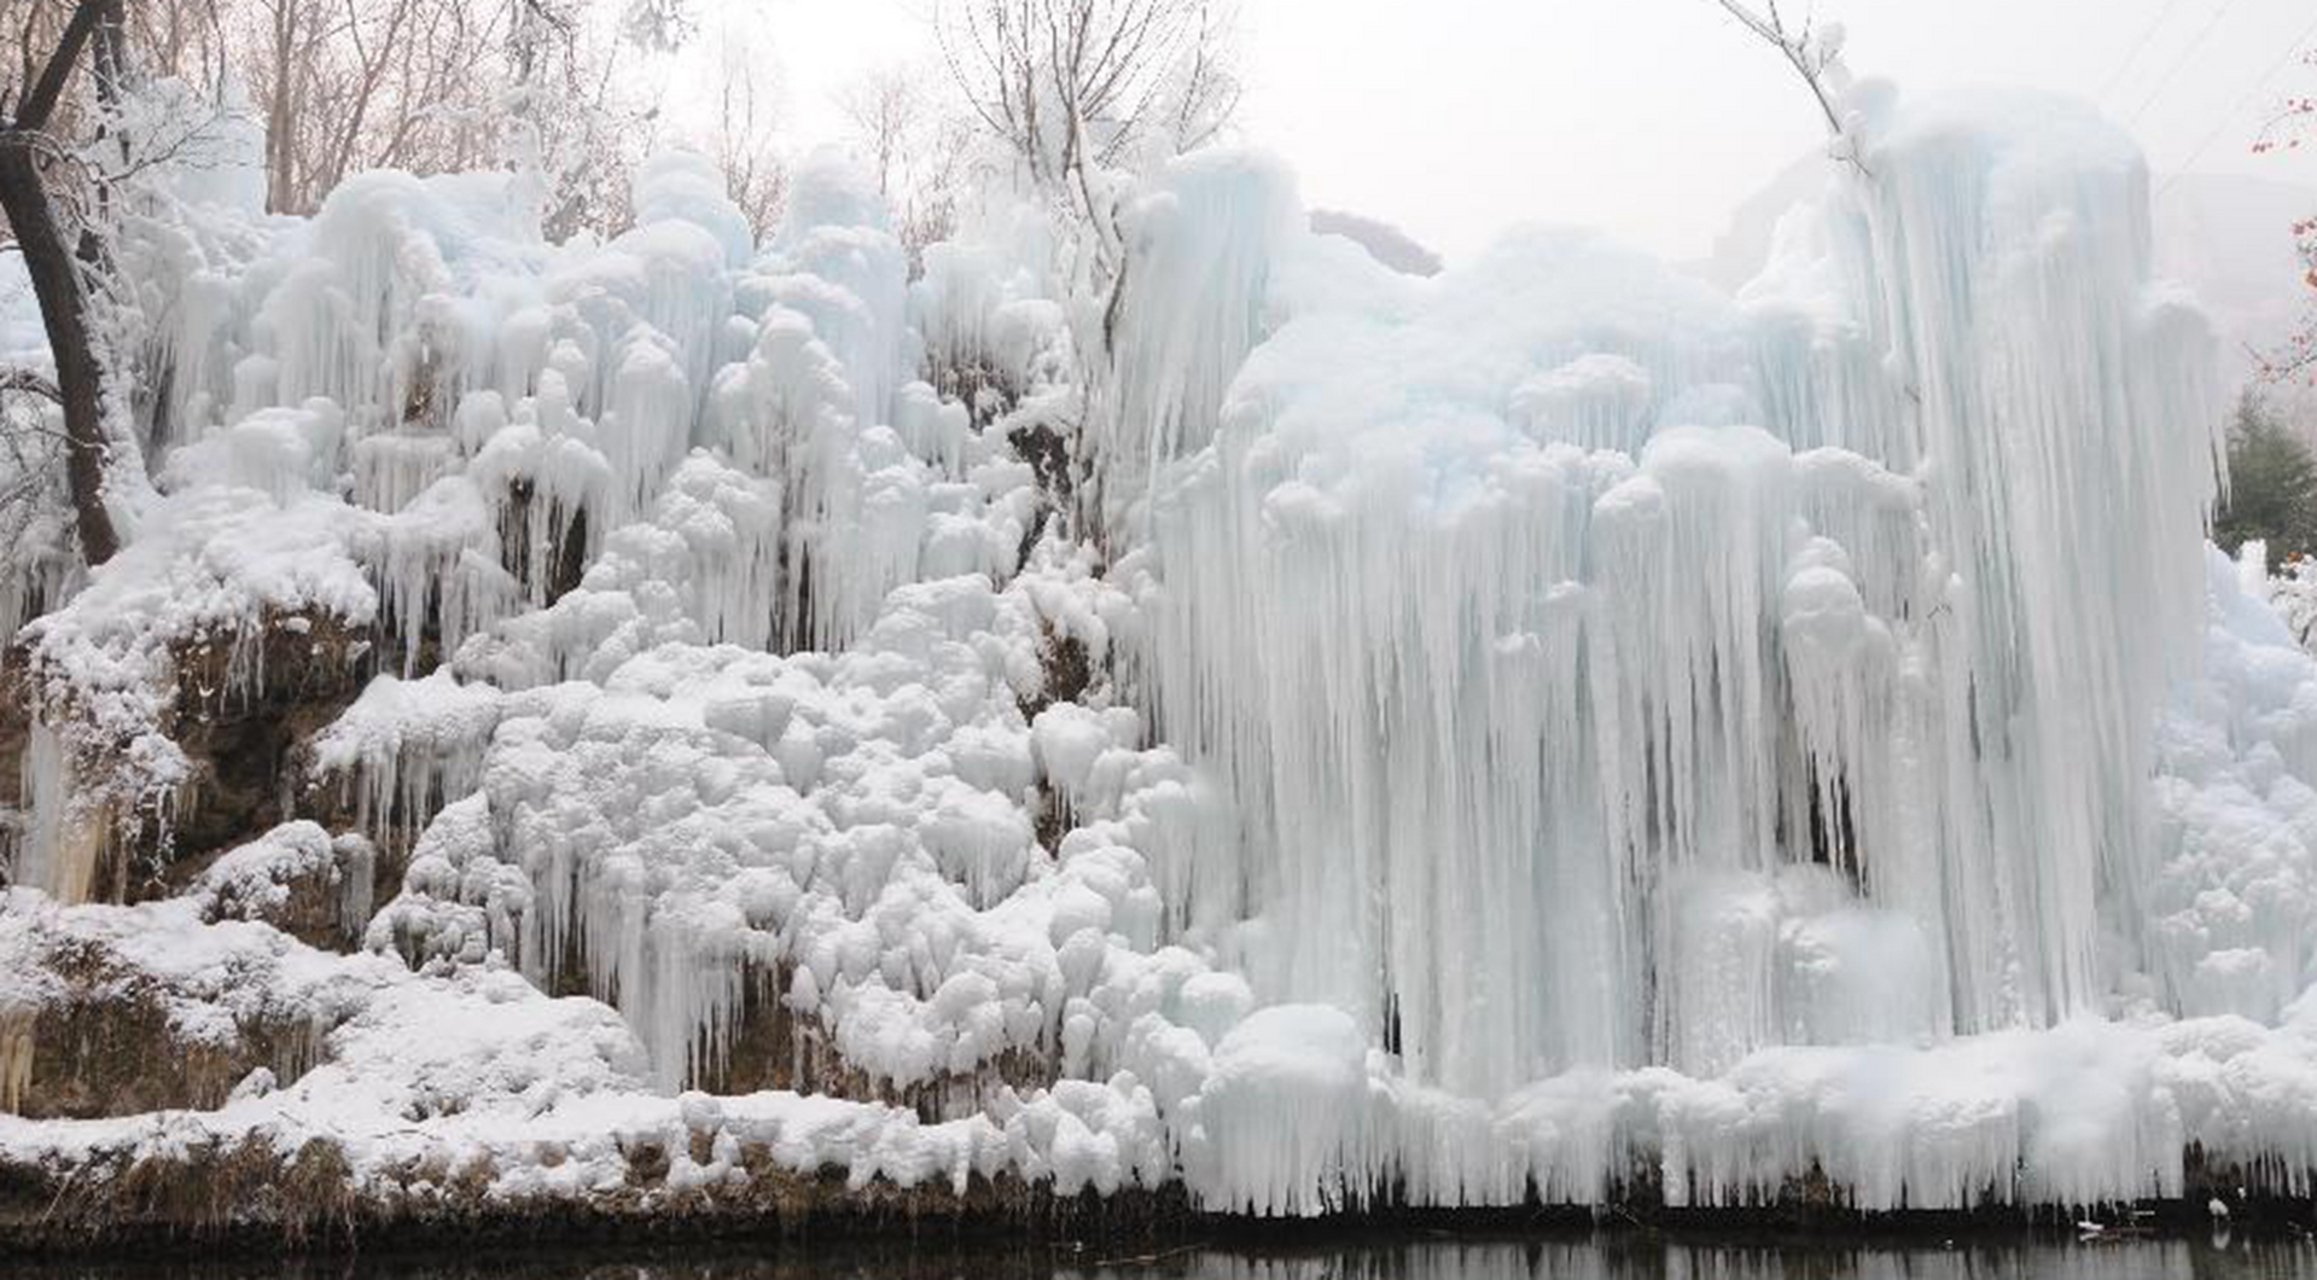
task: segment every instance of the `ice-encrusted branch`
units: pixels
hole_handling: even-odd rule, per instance
[[[1836,23],[1814,31],[1814,23],[1807,15],[1799,32],[1789,32],[1775,0],[1765,0],[1765,9],[1758,13],[1740,0],[1717,0],[1720,6],[1754,34],[1773,46],[1804,81],[1820,108],[1835,143],[1835,154],[1867,176],[1873,176],[1857,152],[1856,143],[1836,105],[1836,94],[1828,89],[1828,73],[1839,65],[1844,29]]]
[[[0,393],[24,393],[38,396],[60,406],[63,402],[63,395],[53,380],[31,369],[11,368],[0,370]]]

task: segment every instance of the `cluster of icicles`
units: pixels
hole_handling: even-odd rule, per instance
[[[1244,360],[1181,359],[1197,381],[1140,404],[1163,451],[1186,455],[1145,508],[1157,577],[1145,662],[1165,733],[1229,780],[1242,805],[1239,853],[1170,869],[1161,887],[1196,922],[1267,919],[1242,956],[1259,992],[1345,1007],[1420,1080],[1486,1098],[1571,1068],[1655,1064],[1714,1074],[1767,1044],[1914,1043],[2106,1010],[2116,973],[2149,973],[2178,1010],[2187,962],[2157,946],[2143,897],[2162,859],[2148,787],[2163,691],[2194,662],[2203,618],[2202,521],[2215,484],[2208,337],[2201,317],[2149,278],[2146,171],[2135,151],[2077,108],[1997,100],[1915,108],[1869,126],[1877,159],[1785,219],[1769,268],[1734,304],[1585,234],[1529,232],[1434,287],[1296,312],[1305,273],[1281,271],[1288,192],[1238,181],[1203,232],[1206,257],[1245,265],[1232,290],[1194,279],[1157,314],[1173,334],[1244,334],[1247,312],[1286,295],[1289,318]],[[2273,1017],[2302,984],[2283,972],[2258,1016]]]

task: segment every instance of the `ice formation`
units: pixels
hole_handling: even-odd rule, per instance
[[[1163,732],[1228,777],[1245,803],[1244,864],[1201,867],[1190,916],[1265,921],[1245,952],[1259,988],[1354,1009],[1372,1035],[1390,1034],[1416,1078],[1485,1096],[1566,1067],[1656,1063],[1715,1073],[1769,1043],[1923,1038],[2053,1021],[2104,1006],[2107,963],[2144,969],[2141,895],[2156,869],[2147,789],[2159,692],[2194,662],[2199,530],[2212,468],[2202,322],[2147,279],[2144,172],[2136,155],[2071,110],[1981,104],[1905,112],[1879,135],[1888,178],[1845,186],[1785,226],[1777,262],[1734,304],[1585,235],[1537,232],[1392,307],[1295,306],[1237,376],[1214,448],[1188,464],[1157,517],[1150,664]]]
[[[374,1171],[418,1149],[489,1152],[507,1194],[585,1195],[634,1128],[696,1137],[685,1179],[734,1177],[739,1144],[771,1142],[788,1168],[918,1184],[1010,1172],[1072,1194],[1183,1182],[1206,1207],[1299,1215],[1400,1196],[1420,1203],[1597,1202],[1645,1184],[1674,1204],[1756,1201],[1817,1169],[1862,1209],[2182,1194],[2191,1146],[2304,1187],[2317,1158],[2317,662],[2200,535],[2216,476],[2208,334],[2194,309],[2149,273],[2146,168],[2112,128],[2072,104],[1998,95],[1904,103],[1871,85],[1855,91],[1862,166],[1786,218],[1767,272],[1733,299],[1587,232],[1535,228],[1431,279],[1394,274],[1344,238],[1312,234],[1284,170],[1243,152],[1191,156],[1139,181],[1121,208],[1128,266],[1114,297],[1072,297],[1063,227],[995,193],[912,274],[869,185],[827,157],[800,172],[786,226],[759,248],[696,156],[646,167],[633,229],[601,243],[543,244],[504,175],[352,178],[309,220],[229,220],[177,244],[161,490],[125,553],[19,640],[38,706],[4,947],[85,931],[247,948],[297,876],[342,882],[367,954],[295,963],[352,974],[322,1006],[320,1066],[177,1124],[294,1142],[320,1113]],[[178,901],[106,907],[105,858],[198,798],[198,766],[173,735],[191,699],[262,697],[285,629],[368,682],[295,756],[293,790],[314,813],[219,857]],[[0,1152],[54,1160],[167,1137],[4,1120]],[[786,1028],[771,1076],[796,1090],[714,1099],[770,1008]],[[5,1029],[46,997],[28,986],[0,1003],[0,1079],[21,1068]],[[397,1043],[439,1008],[454,1031],[432,1048]],[[407,865],[374,903],[355,890],[373,865]],[[186,655],[221,653],[213,689]]]

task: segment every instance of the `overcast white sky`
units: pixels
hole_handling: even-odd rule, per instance
[[[1672,258],[1703,256],[1735,206],[1821,137],[1816,111],[1788,70],[1707,0],[1240,0],[1247,93],[1240,118],[1246,140],[1283,153],[1299,171],[1306,201],[1389,219],[1451,257],[1469,254],[1505,225],[1530,219],[1595,224]],[[2317,3],[2312,0],[1817,0],[1818,15],[1848,27],[1847,60],[1856,73],[1887,75],[1907,87],[2008,81],[2088,96],[2139,134],[2159,174],[2176,169],[2253,173],[2317,186],[2317,147],[2283,159],[2248,154],[2252,137],[2286,92],[2317,92],[2317,69],[2290,56],[2317,46]],[[798,140],[837,132],[829,94],[868,65],[915,62],[938,75],[922,0],[728,0],[718,21],[751,24],[776,54]],[[1791,17],[1808,0],[1785,0]]]

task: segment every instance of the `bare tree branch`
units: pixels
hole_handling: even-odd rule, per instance
[[[1765,12],[1758,13],[1739,0],[1716,0],[1719,5],[1756,36],[1772,45],[1801,78],[1815,99],[1832,137],[1847,140],[1845,125],[1826,83],[1826,74],[1835,61],[1839,50],[1828,41],[1812,39],[1812,22],[1807,16],[1800,32],[1790,32],[1780,13],[1777,0],[1765,0]],[[1852,148],[1842,158],[1868,177],[1873,175]]]
[[[53,380],[33,370],[20,368],[0,370],[0,393],[11,392],[36,395],[59,405],[63,404],[63,394]]]

